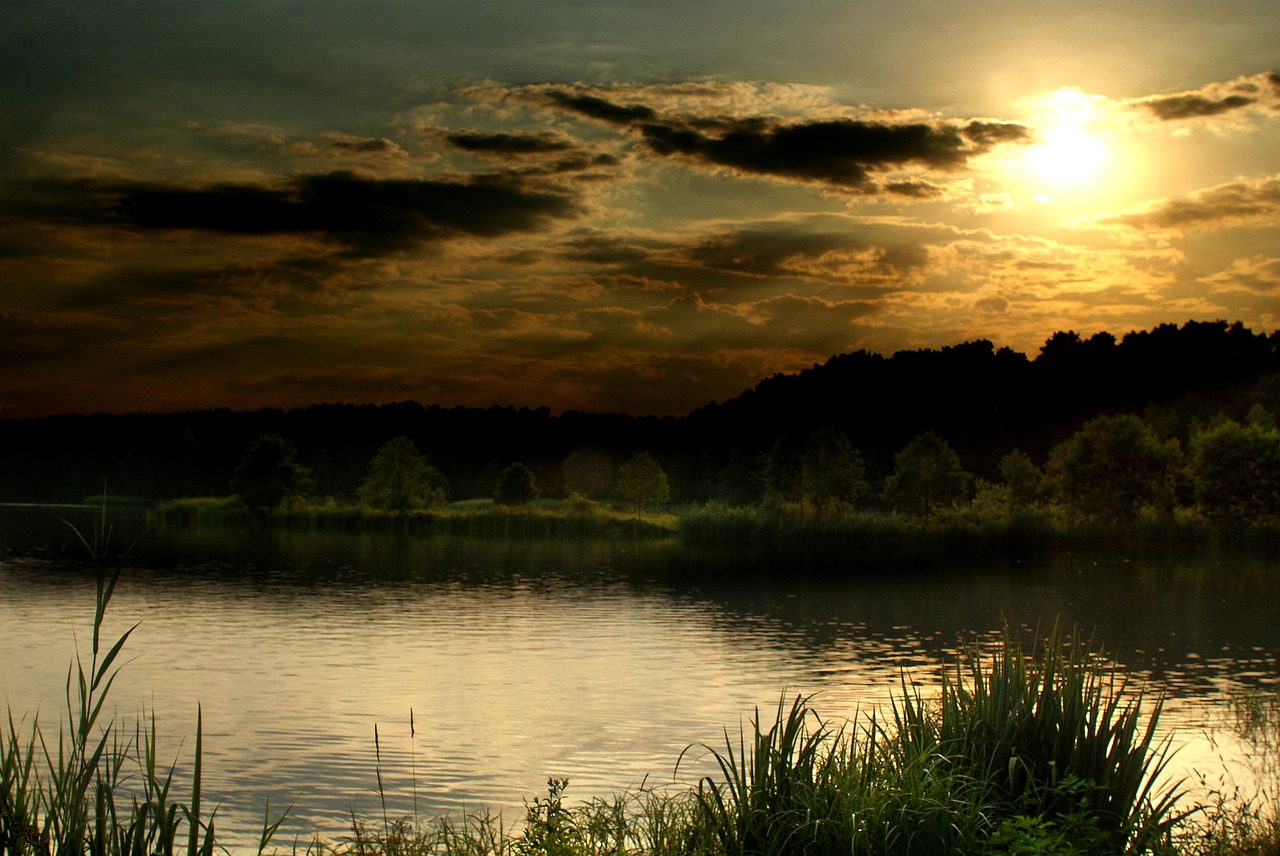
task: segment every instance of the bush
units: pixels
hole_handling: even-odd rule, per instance
[[[501,505],[510,506],[526,505],[536,499],[540,494],[534,473],[528,466],[522,463],[513,463],[500,473],[495,491],[495,502]]]

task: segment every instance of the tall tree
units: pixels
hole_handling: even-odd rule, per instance
[[[534,472],[526,464],[517,462],[510,465],[499,474],[495,492],[495,500],[499,505],[515,506],[528,504],[538,497],[540,493]]]
[[[1009,503],[1012,510],[1017,511],[1023,510],[1036,504],[1040,498],[1043,480],[1043,474],[1026,453],[1017,448],[1002,457],[1000,464],[1000,472],[1004,485],[1008,488]]]
[[[253,441],[244,457],[235,468],[231,482],[232,492],[238,500],[249,507],[264,510],[274,510],[287,501],[303,497],[311,490],[313,482],[309,471],[295,460],[296,450],[291,442],[277,435],[263,434]]]
[[[939,508],[959,502],[967,495],[972,478],[962,467],[958,454],[943,440],[931,431],[916,436],[895,455],[895,470],[885,481],[884,498],[896,509],[928,518]]]
[[[1256,415],[1249,425],[1241,425],[1232,421],[1224,421],[1194,435],[1190,445],[1189,472],[1197,501],[1204,514],[1214,522],[1244,525],[1275,522],[1280,516],[1280,432],[1274,427],[1264,427],[1265,422]]]
[[[1059,498],[1086,518],[1121,524],[1134,522],[1145,505],[1172,507],[1171,477],[1181,455],[1176,441],[1162,442],[1146,422],[1131,413],[1093,418],[1050,454],[1049,470]]]
[[[408,437],[400,436],[384,443],[372,458],[367,475],[358,489],[358,495],[363,503],[376,509],[400,513],[409,512],[444,502],[443,477]]]
[[[669,486],[667,474],[648,452],[638,452],[622,464],[619,468],[614,491],[616,496],[631,505],[637,513],[646,506],[663,504],[669,497]]]
[[[844,433],[828,427],[808,432],[788,432],[776,441],[770,453],[765,470],[766,499],[773,502],[793,503],[816,508],[828,508],[839,505],[854,506],[866,493],[865,467],[861,456]]]

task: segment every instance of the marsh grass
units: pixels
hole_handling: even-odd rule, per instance
[[[717,852],[732,854],[783,853],[835,854],[856,853],[980,853],[999,852],[1146,853],[1166,845],[1178,820],[1176,787],[1157,786],[1169,756],[1167,742],[1155,739],[1160,703],[1147,712],[1141,692],[1132,692],[1090,647],[1054,634],[1027,653],[1008,631],[992,653],[968,649],[944,681],[940,696],[927,699],[904,679],[886,718],[873,712],[854,730],[824,724],[802,696],[779,706],[771,724],[757,716],[733,739],[726,730],[723,748],[711,748],[720,776],[703,778],[695,793],[702,821],[713,835]]]
[[[365,532],[397,532],[416,535],[449,534],[496,538],[546,538],[620,536],[654,538],[675,536],[677,524],[675,515],[658,512],[632,513],[589,501],[541,501],[521,506],[500,506],[488,500],[458,502],[416,511],[398,513],[333,502],[308,504],[300,502],[269,513],[244,507],[227,498],[194,498],[169,501],[156,508],[152,518],[165,525],[222,527],[233,526],[277,526],[297,530]]]
[[[165,770],[158,761],[155,720],[136,724],[131,735],[117,724],[107,705],[118,673],[116,663],[137,624],[109,643],[102,636],[103,623],[129,550],[125,551],[108,571],[111,531],[104,500],[90,537],[68,523],[92,559],[96,581],[95,604],[88,664],[78,650],[68,672],[65,695],[67,718],[54,737],[47,735],[37,718],[16,721],[12,710],[7,710],[7,727],[0,731],[0,854],[7,856],[93,854],[97,856],[140,856],[185,853],[189,856],[210,856],[216,851],[215,810],[206,812],[202,802],[203,722],[198,708],[189,797],[179,802],[172,793],[176,763]],[[259,851],[265,850],[284,817],[274,823],[264,818]]]
[[[729,506],[717,502],[683,509],[679,515],[679,533],[685,542],[701,544],[730,544],[807,551],[826,551],[839,556],[844,562],[896,564],[936,561],[954,563],[957,559],[1046,552],[1061,540],[1062,532],[1043,516],[1029,514],[1014,516],[985,515],[961,511],[938,513],[928,521],[884,511],[845,508],[828,509],[791,505]]]
[[[1226,728],[1238,738],[1245,752],[1253,782],[1250,786],[1220,784],[1211,788],[1202,773],[1202,790],[1207,794],[1195,808],[1195,822],[1182,831],[1179,842],[1181,852],[1198,856],[1280,856],[1280,688],[1274,687],[1256,688],[1234,693],[1229,700]]]
[[[1028,652],[1007,630],[990,655],[973,646],[945,675],[939,700],[927,704],[905,684],[893,707],[895,743],[904,746],[904,754],[937,753],[947,768],[964,779],[983,783],[989,812],[1000,818],[1032,817],[1075,827],[1077,846],[1082,831],[1098,841],[1098,852],[1145,852],[1165,841],[1180,817],[1175,808],[1181,794],[1180,783],[1160,785],[1171,754],[1168,738],[1156,739],[1162,701],[1147,704],[1142,689],[1135,690],[1107,664],[1103,654],[1078,636],[1063,638],[1056,629],[1043,642],[1033,638]]]

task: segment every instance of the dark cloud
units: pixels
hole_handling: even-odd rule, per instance
[[[1188,196],[1164,200],[1154,205],[1132,212],[1101,218],[1101,222],[1118,224],[1138,228],[1174,229],[1185,228],[1213,229],[1225,226],[1276,220],[1280,219],[1280,176],[1262,180],[1234,182],[1207,189]]]
[[[944,192],[942,188],[935,184],[923,181],[899,181],[897,182],[889,182],[883,185],[884,190],[895,195],[904,196],[920,199],[927,199],[941,196]]]
[[[458,236],[491,237],[546,229],[553,221],[575,217],[581,212],[578,203],[566,193],[530,189],[514,180],[494,177],[457,181],[416,179],[373,179],[346,172],[302,176],[280,185],[223,184],[195,187],[134,183],[105,186],[82,181],[65,183],[67,192],[54,208],[47,192],[31,197],[30,210],[151,230],[181,229],[238,235],[312,234],[339,244],[358,255],[373,255]]]
[[[616,104],[600,97],[582,94],[573,94],[561,91],[551,91],[546,94],[553,102],[567,110],[595,119],[617,124],[628,124],[651,121],[657,118],[657,113],[652,108],[642,105],[626,106]]]
[[[894,275],[926,266],[928,259],[927,249],[917,244],[905,243],[888,246],[871,243],[845,232],[790,229],[743,229],[706,239],[689,252],[690,261],[706,267],[756,276],[820,276],[825,279],[839,278],[856,273],[860,275]]]
[[[1165,120],[1171,120],[1219,115],[1256,103],[1256,99],[1248,96],[1236,95],[1215,99],[1197,95],[1177,95],[1144,102],[1145,106],[1159,118]]]
[[[1242,78],[1226,83],[1214,83],[1199,89],[1141,99],[1136,103],[1164,121],[1212,117],[1257,105],[1264,106],[1269,100],[1271,109],[1280,109],[1280,73],[1274,71]]]
[[[396,153],[401,151],[400,147],[391,140],[384,138],[368,138],[364,139],[338,139],[330,142],[331,147],[340,151],[358,154],[385,153]]]
[[[977,145],[981,151],[985,151],[994,146],[1003,143],[1030,142],[1033,136],[1030,130],[1025,126],[1017,123],[982,121],[974,120],[963,127],[963,135]]]
[[[517,155],[533,155],[562,152],[573,148],[573,144],[565,140],[545,135],[500,133],[477,133],[459,132],[446,135],[446,140],[456,147],[465,151],[480,153]]]
[[[978,149],[990,148],[991,142],[970,139],[959,128],[918,123],[896,125],[850,120],[833,120],[771,127],[740,127],[716,136],[678,125],[649,123],[641,126],[641,132],[652,150],[663,155],[679,155],[747,173],[774,176],[867,191],[879,190],[870,179],[873,172],[912,163],[938,169],[955,169]]]
[[[895,123],[842,119],[787,123],[765,118],[684,120],[661,117],[652,107],[619,105],[595,96],[552,92],[547,94],[557,106],[584,116],[636,129],[652,152],[745,173],[827,185],[864,193],[890,192],[913,196],[935,195],[928,184],[902,181],[881,187],[874,182],[872,173],[913,165],[942,171],[961,167],[968,159],[1001,143],[1031,141],[1030,130],[1019,124],[986,122],[954,123]]]
[[[628,264],[642,261],[650,257],[653,247],[644,245],[639,242],[607,235],[594,233],[574,236],[566,242],[561,254],[566,259],[600,265]]]
[[[743,229],[706,239],[689,252],[690,259],[696,264],[717,269],[746,273],[757,276],[770,276],[785,273],[795,273],[803,260],[811,260],[833,253],[844,255],[865,250],[866,244],[850,235],[832,232],[810,232],[795,230]]]

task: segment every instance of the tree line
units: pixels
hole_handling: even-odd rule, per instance
[[[446,500],[445,477],[409,437],[399,436],[384,443],[370,460],[367,474],[354,493],[356,502],[375,511],[404,514],[443,505]],[[276,435],[260,435],[252,442],[243,459],[236,466],[230,482],[232,499],[248,509],[271,512],[293,502],[305,502],[314,494],[315,482],[310,470],[298,462],[296,448],[290,440]],[[669,485],[666,473],[648,452],[635,453],[618,468],[611,495],[637,512],[668,501]],[[535,473],[527,464],[517,461],[500,470],[491,496],[496,504],[511,507],[530,504],[542,494]],[[570,491],[569,502],[590,500],[582,494]]]
[[[432,488],[451,500],[493,496],[501,474],[516,462],[528,469],[541,496],[613,498],[620,467],[639,451],[648,453],[668,478],[671,502],[788,503],[895,508],[918,499],[924,515],[949,503],[990,501],[996,488],[1022,502],[1032,495],[1059,503],[1094,490],[1079,472],[1084,462],[1112,448],[1118,428],[1074,438],[1097,418],[1128,416],[1140,423],[1130,434],[1154,437],[1165,468],[1160,491],[1140,490],[1145,507],[1186,507],[1212,495],[1206,468],[1214,455],[1264,461],[1272,436],[1265,415],[1280,412],[1280,336],[1256,334],[1238,324],[1193,321],[1125,335],[1054,333],[1033,359],[982,339],[936,350],[902,351],[887,357],[862,351],[837,356],[796,374],[771,376],[733,399],[705,406],[682,418],[572,412],[554,415],[546,407],[447,408],[408,402],[380,405],[320,404],[296,410],[210,411],[177,414],[69,415],[27,420],[0,420],[0,499],[37,501],[73,501],[101,491],[159,498],[229,494],[233,474],[257,438],[274,435],[293,444],[295,462],[307,470],[310,494],[354,502],[376,501],[364,487],[374,456],[391,440],[402,437],[427,457],[435,472]],[[954,455],[962,474],[952,498],[933,499],[932,488],[948,484],[950,469],[912,474],[912,459],[940,458],[939,447]],[[1039,488],[1031,492],[1028,466],[1038,474]]]

